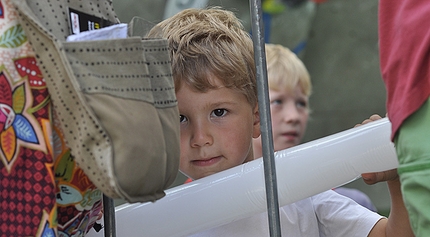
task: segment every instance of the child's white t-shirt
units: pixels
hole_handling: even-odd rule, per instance
[[[319,194],[280,208],[280,214],[281,232],[282,236],[295,237],[352,237],[356,236],[359,237],[367,236],[370,231],[377,222],[382,216],[363,207],[352,200],[330,190]],[[256,237],[269,236],[268,219],[267,212],[260,214],[201,232],[190,236],[195,237],[213,237],[217,236],[242,237]]]

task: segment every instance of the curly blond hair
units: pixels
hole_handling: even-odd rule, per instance
[[[222,82],[225,87],[236,90],[245,95],[251,105],[255,106],[257,102],[256,76],[254,60],[252,40],[249,35],[244,29],[241,21],[237,18],[233,12],[216,7],[202,9],[186,9],[167,19],[159,23],[148,33],[147,37],[156,37],[167,38],[171,54],[173,79],[174,77],[176,90],[180,88],[182,83],[186,83],[197,91],[204,92],[215,87],[211,82],[210,77],[215,76]]]

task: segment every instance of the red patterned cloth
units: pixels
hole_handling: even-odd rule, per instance
[[[41,236],[83,236],[94,224],[102,208],[101,194],[74,162],[69,150],[66,146],[61,133],[57,128],[49,94],[43,77],[37,65],[34,54],[27,40],[26,35],[16,19],[16,13],[11,4],[11,0],[0,0],[0,161],[0,237]]]

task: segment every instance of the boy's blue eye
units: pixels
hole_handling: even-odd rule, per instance
[[[300,100],[296,102],[298,107],[307,108],[307,101],[301,100]]]
[[[227,110],[225,109],[216,109],[212,111],[212,115],[216,117],[220,117],[225,115],[227,112]]]
[[[277,105],[282,104],[283,101],[278,99],[279,100],[274,100],[269,103],[273,104]]]

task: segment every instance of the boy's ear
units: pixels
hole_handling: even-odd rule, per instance
[[[258,104],[257,104],[254,109],[253,112],[254,121],[253,128],[253,138],[257,138],[259,137],[261,133],[260,126],[260,117],[258,108]]]

